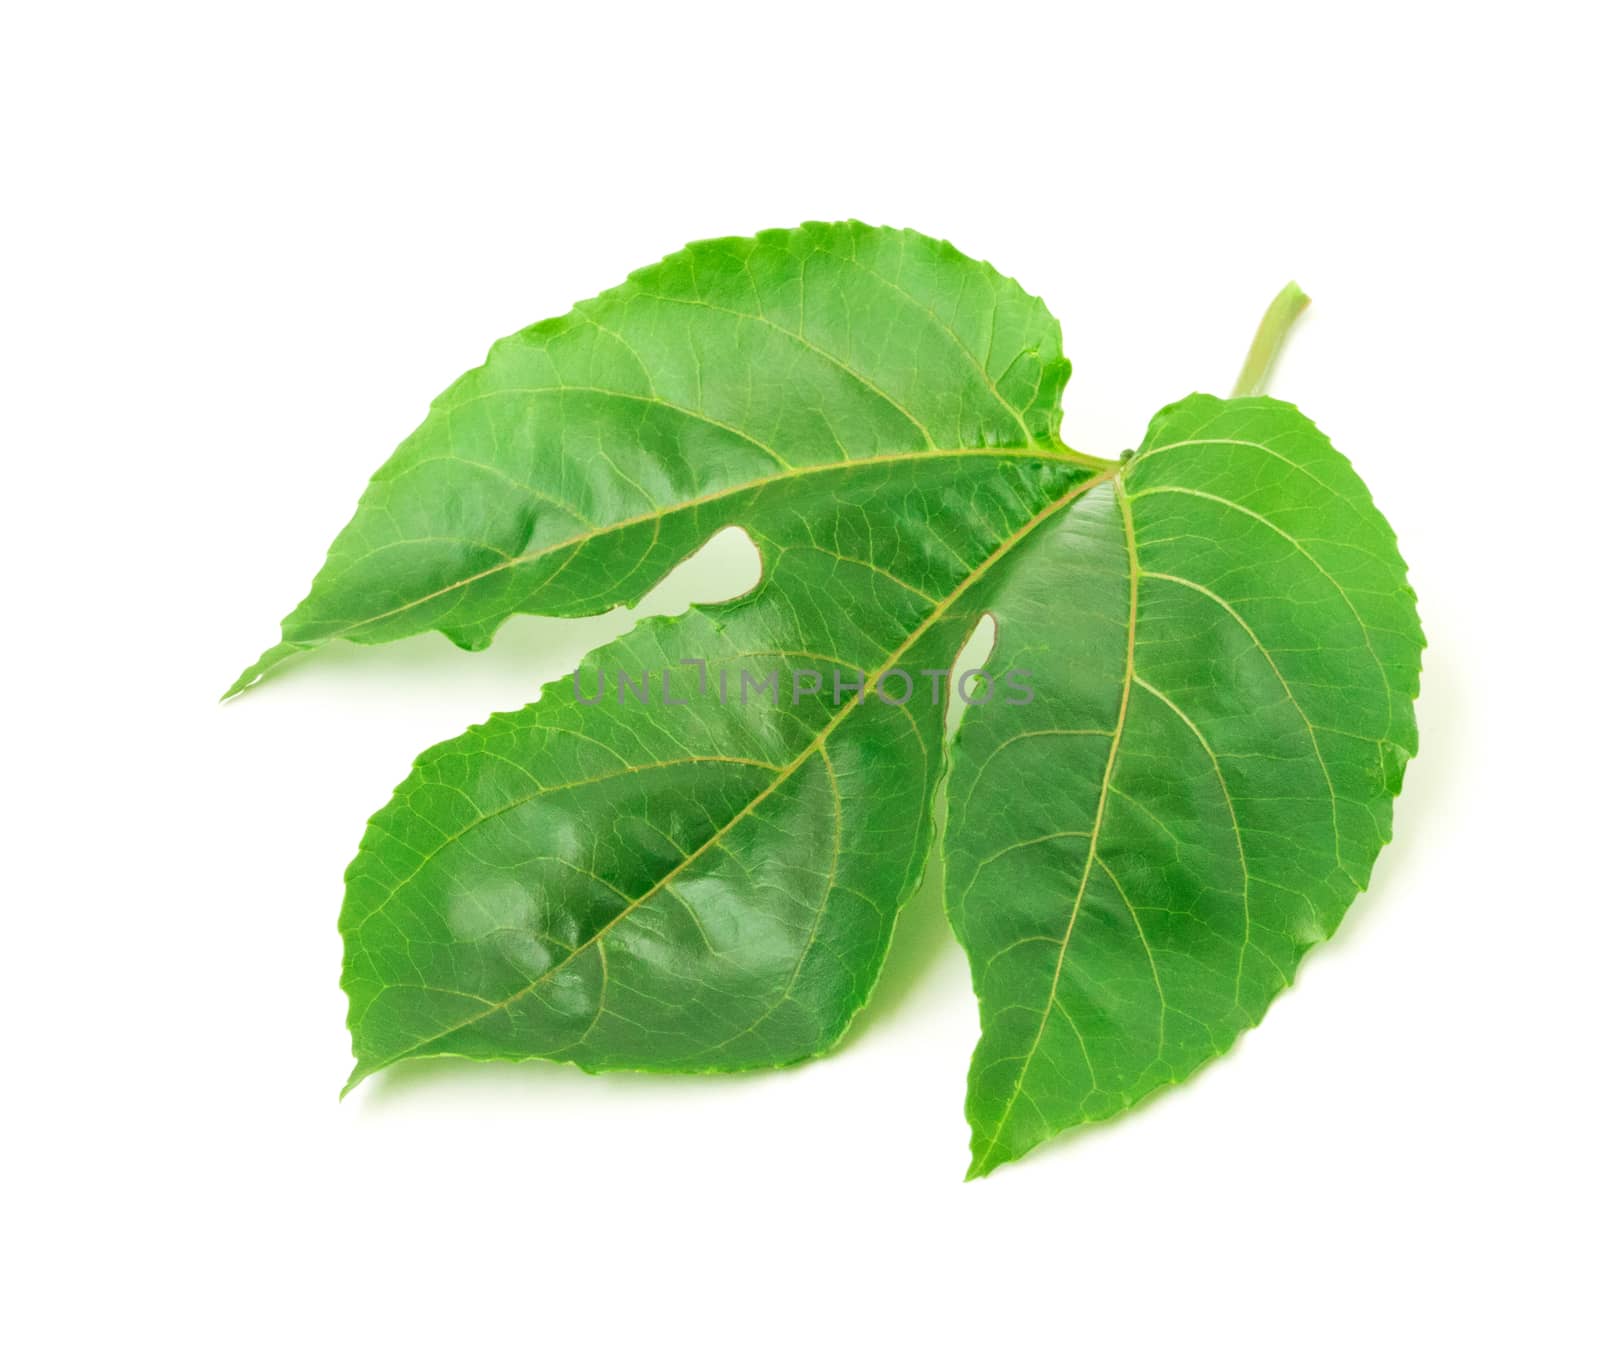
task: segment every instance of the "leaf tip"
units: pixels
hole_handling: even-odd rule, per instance
[[[267,661],[274,650],[269,650],[266,654],[242,671],[219,699],[219,704],[226,703],[238,696],[261,680],[271,666]]]
[[[219,699],[219,703],[225,703],[252,687],[290,658],[303,651],[308,646],[282,641],[264,652],[255,662],[244,669]]]
[[[972,1157],[964,1177],[963,1183],[969,1183],[988,1178],[1000,1166],[1008,1162],[1013,1157],[1006,1155],[995,1157],[991,1151],[981,1156],[975,1153]]]
[[[992,1137],[986,1142],[981,1142],[978,1133],[974,1130],[970,1146],[971,1156],[963,1181],[968,1183],[985,1178],[1010,1157],[1003,1154],[997,1157],[995,1147],[996,1143]]]

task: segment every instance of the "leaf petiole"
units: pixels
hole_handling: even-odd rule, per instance
[[[1235,398],[1261,395],[1265,392],[1267,383],[1287,335],[1294,322],[1311,300],[1292,280],[1274,298],[1264,313],[1231,395]]]

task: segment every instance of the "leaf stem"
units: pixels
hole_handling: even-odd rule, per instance
[[[1292,280],[1278,294],[1267,307],[1240,372],[1231,396],[1237,398],[1263,394],[1285,339],[1293,323],[1311,300]]]

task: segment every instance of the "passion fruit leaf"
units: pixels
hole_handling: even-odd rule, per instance
[[[1333,932],[1391,833],[1391,804],[1417,740],[1413,718],[1422,636],[1394,537],[1347,461],[1292,406],[1266,398],[1222,400],[1197,395],[1161,412],[1124,470],[1064,508],[1054,555],[1037,555],[991,608],[999,627],[992,669],[1032,662],[1042,679],[1032,708],[973,708],[956,734],[945,845],[948,912],[970,959],[984,1027],[968,1079],[974,1174],[983,1174],[1062,1129],[1113,1115],[1224,1051],[1290,981],[1304,952]]]
[[[1025,460],[1072,461],[1054,438],[1069,365],[1061,353],[1059,326],[1041,303],[992,269],[922,235],[844,222],[699,243],[631,276],[622,286],[496,343],[484,365],[464,375],[433,403],[427,418],[376,473],[304,601],[283,622],[282,640],[239,676],[230,697],[288,660],[338,638],[371,645],[436,629],[465,649],[482,649],[508,615],[585,616],[634,601],[721,526],[759,521],[760,509],[806,497],[824,505],[847,493],[853,465],[871,459],[909,491],[931,464],[1000,449]]]
[[[570,1060],[588,1069],[726,1070],[785,1064],[827,1051],[872,990],[898,913],[924,870],[944,755],[948,668],[985,614],[998,622],[997,644],[956,737],[944,847],[950,917],[972,963],[985,1026],[969,1084],[976,1174],[1069,1126],[1110,1115],[1223,1051],[1288,982],[1303,950],[1332,931],[1389,833],[1389,808],[1415,740],[1411,717],[1421,639],[1395,540],[1348,464],[1298,411],[1273,399],[1192,397],[1159,414],[1140,450],[1121,463],[1084,457],[1059,441],[1059,398],[1068,373],[1055,320],[1015,283],[933,239],[846,222],[695,244],[568,314],[509,337],[445,394],[375,478],[282,638],[232,689],[334,638],[372,644],[432,629],[479,649],[509,614],[582,615],[634,600],[720,528],[743,526],[764,562],[760,585],[740,599],[642,623],[533,703],[430,750],[371,823],[350,871],[341,926],[357,1064],[350,1083],[400,1059],[432,1055]]]

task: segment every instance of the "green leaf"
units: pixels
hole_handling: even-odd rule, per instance
[[[1069,366],[1061,354],[1059,327],[1042,304],[988,267],[924,236],[846,223],[697,243],[570,312],[506,338],[433,404],[427,418],[375,475],[306,598],[284,622],[282,639],[234,682],[229,697],[294,657],[338,638],[370,645],[436,629],[465,649],[482,649],[509,614],[584,616],[631,603],[721,526],[757,522],[765,509],[804,498],[824,507],[849,494],[854,464],[873,459],[909,483],[934,464],[996,447],[1058,462],[1071,456],[1053,439]]]
[[[790,1063],[832,1047],[872,989],[898,912],[923,874],[946,750],[942,675],[986,614],[999,623],[995,651],[956,739],[944,849],[950,917],[971,959],[985,1023],[968,1094],[977,1174],[1073,1124],[1107,1116],[1223,1051],[1288,981],[1304,948],[1331,932],[1389,834],[1389,807],[1411,750],[1420,632],[1393,537],[1349,466],[1295,409],[1269,399],[1191,398],[1159,414],[1140,451],[1121,464],[1072,452],[1056,434],[1067,363],[1044,305],[944,242],[849,222],[696,244],[560,318],[517,333],[444,394],[374,480],[277,644],[233,688],[332,638],[370,644],[432,629],[477,649],[512,612],[582,615],[634,600],[721,527],[742,525],[762,554],[761,584],[740,599],[642,623],[536,702],[428,751],[372,823],[349,873],[342,929],[358,1080],[400,1059],[431,1055],[570,1060],[588,1069],[725,1070]]]
[[[370,642],[436,628],[467,648],[481,646],[513,610],[578,615],[634,599],[723,525],[744,525],[763,556],[763,581],[749,597],[645,625],[585,662],[583,695],[605,675],[612,700],[584,706],[569,687],[429,752],[371,827],[351,871],[342,925],[359,1078],[400,1058],[433,1054],[560,1057],[590,1068],[734,1069],[799,1060],[831,1046],[872,988],[896,917],[927,861],[932,793],[943,767],[942,706],[834,703],[832,676],[946,668],[983,613],[981,591],[1014,542],[1110,466],[1069,452],[1054,439],[1067,367],[1055,323],[1035,298],[942,242],[845,223],[695,245],[593,301],[497,344],[486,365],[455,384],[377,476],[279,645],[240,681],[332,637]],[[776,667],[789,694],[752,693],[745,705],[695,687],[699,670],[764,677]],[[616,703],[618,673],[655,678],[655,705]],[[795,669],[824,674],[823,697],[793,697]],[[676,707],[660,702],[662,672],[672,671]]]
[[[974,1174],[983,1174],[1067,1127],[1109,1117],[1224,1051],[1290,981],[1303,952],[1332,933],[1390,835],[1390,808],[1416,740],[1411,701],[1416,694],[1422,637],[1393,536],[1346,460],[1292,406],[1271,400],[1194,397],[1163,411],[1122,473],[1067,508],[1051,550],[1033,556],[989,605],[999,624],[995,668],[1037,657],[1051,669],[1033,708],[970,710],[956,738],[945,853],[951,921],[970,957],[984,1025],[968,1083]]]
[[[981,480],[970,462],[937,462],[904,484],[875,467],[853,470],[830,501],[764,505],[756,538],[768,567],[759,590],[744,599],[643,623],[537,702],[430,751],[371,824],[350,873],[342,924],[358,1079],[401,1058],[445,1053],[481,1057],[553,1056],[591,1069],[728,1070],[787,1063],[824,1051],[839,1037],[875,982],[898,909],[916,887],[927,856],[932,796],[943,766],[943,707],[876,700],[875,681],[893,668],[912,678],[949,666],[984,611],[979,587],[1044,518],[1094,482],[1082,469],[994,460]],[[911,526],[927,506],[944,507],[936,533],[880,535],[876,562],[857,557],[865,527]],[[859,703],[835,678],[844,685],[861,678],[874,699]]]

